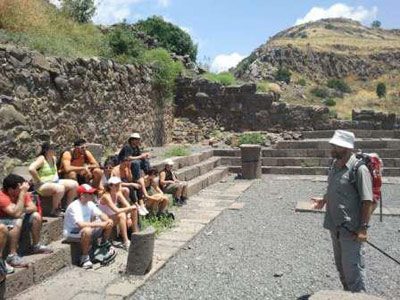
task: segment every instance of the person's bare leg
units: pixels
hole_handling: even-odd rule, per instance
[[[66,173],[65,176],[66,179],[69,179],[77,181],[77,173],[74,171],[73,171]]]
[[[160,213],[166,213],[166,211],[168,204],[168,198],[164,197],[163,196],[160,200],[160,202],[159,209]]]
[[[9,230],[8,234],[10,249],[10,254],[16,254],[17,252],[18,243],[22,226],[22,219],[18,219],[16,223],[15,224],[13,229]]]
[[[179,184],[181,183],[177,184],[177,188],[176,193],[175,195],[177,199],[180,199],[182,195],[182,192],[183,188],[181,184]]]
[[[133,233],[134,232],[138,232],[139,231],[138,222],[138,209],[135,209],[131,211],[132,228]]]
[[[129,188],[123,187],[121,189],[122,193],[125,198],[125,199],[129,200],[130,198],[129,199],[130,193]]]
[[[124,243],[128,242],[129,241],[127,233],[127,228],[126,215],[125,213],[121,213],[116,216],[115,224],[118,224],[120,229],[121,235]]]
[[[89,254],[89,251],[91,247],[93,230],[91,229],[92,228],[86,227],[82,229],[81,236],[80,244],[81,246],[82,256],[85,256]]]
[[[5,248],[7,241],[8,230],[6,226],[4,224],[0,224],[0,257],[2,257],[4,248]]]
[[[183,188],[182,189],[182,196],[186,197],[187,199],[187,183],[185,182],[183,183],[182,184]]]
[[[77,194],[77,192],[78,182],[74,180],[64,179],[62,180],[60,180],[60,184],[62,184],[65,188],[67,197],[66,201],[67,200],[66,206],[68,207],[69,204],[76,198]]]
[[[92,186],[95,188],[99,188],[101,180],[103,173],[103,171],[101,169],[97,168],[92,171],[92,178],[93,176],[92,182]]]
[[[65,188],[62,184],[54,183],[45,183],[40,189],[39,191],[42,196],[51,196],[52,198],[52,213],[56,213],[57,209],[60,207],[61,201],[65,193]]]
[[[31,231],[32,235],[32,239],[33,245],[37,245],[39,243],[40,239],[40,233],[42,222],[42,220],[40,214],[36,212],[34,212],[31,217],[32,225]]]

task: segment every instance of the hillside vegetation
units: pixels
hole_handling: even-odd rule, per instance
[[[364,26],[358,22],[346,19],[326,19],[293,27],[278,33],[241,62],[233,71],[238,80],[256,82],[264,91],[270,83],[278,83],[281,87],[281,98],[290,103],[324,105],[329,106],[332,114],[346,119],[350,118],[352,109],[372,109],[380,111],[400,113],[400,30],[388,30]],[[378,83],[384,84],[388,93],[383,97],[379,98],[376,92]]]

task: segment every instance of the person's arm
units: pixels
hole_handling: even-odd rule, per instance
[[[11,204],[4,208],[3,210],[6,214],[15,218],[19,218],[23,216],[24,212],[25,204],[25,197],[27,192],[29,188],[29,184],[27,182],[23,182],[19,187],[19,193],[17,203],[14,205]]]
[[[28,192],[25,197],[25,200],[26,198],[25,205],[24,213],[29,214],[37,211],[37,207],[36,206],[31,199],[31,196]],[[27,197],[29,198],[27,199],[26,199]]]
[[[158,184],[154,184],[152,181],[152,185],[153,187],[156,191],[156,192],[160,194],[164,194],[162,190],[160,188]]]
[[[137,183],[129,182],[122,182],[121,185],[123,187],[128,187],[132,186],[133,187],[136,189],[140,189],[141,187],[141,185]]]
[[[367,167],[363,165],[358,168],[357,173],[357,189],[359,193],[360,199],[362,201],[361,206],[361,226],[356,233],[356,240],[359,242],[366,242],[368,237],[367,231],[370,218],[372,211],[371,209],[373,196],[372,187],[372,179],[369,171]]]
[[[87,227],[92,228],[104,228],[102,229],[111,228],[113,225],[113,221],[105,214],[101,212],[99,208],[97,208],[93,203],[92,214],[95,216],[101,217],[100,218],[102,222],[92,221],[94,222],[76,222],[76,224],[79,228],[83,228]]]
[[[33,181],[35,184],[36,185],[40,185],[41,183],[41,181],[39,175],[37,171],[39,169],[43,166],[45,157],[41,155],[29,166],[29,173],[31,174]]]
[[[66,151],[62,156],[62,164],[63,168],[66,173],[73,171],[79,171],[86,170],[87,168],[83,166],[82,167],[72,166],[71,163],[72,157],[70,152],[68,151]]]
[[[320,210],[324,207],[327,201],[327,194],[323,194],[325,195],[322,197],[314,197],[310,198],[314,201],[314,203],[312,207],[313,209]]]
[[[165,180],[166,178],[166,173],[167,172],[163,171],[161,172],[160,173],[160,183],[163,187],[164,186],[168,184],[172,184],[175,182],[170,180]]]
[[[135,207],[137,206],[133,205],[131,206],[127,200],[124,196],[122,192],[118,192],[117,197],[118,195],[118,200],[121,205],[124,208],[119,208],[126,210],[123,212],[129,212],[137,208]]]
[[[85,154],[88,160],[89,160],[89,164],[88,168],[92,169],[96,168],[100,168],[100,166],[96,159],[95,158],[90,151],[86,150]]]
[[[144,198],[146,198],[150,200],[157,200],[156,198],[149,195],[145,186],[145,182],[143,177],[141,177],[138,181],[141,185]]]

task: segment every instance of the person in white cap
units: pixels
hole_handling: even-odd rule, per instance
[[[357,162],[357,158],[353,152],[355,136],[352,132],[341,130],[336,130],[333,137],[329,142],[331,145],[331,154],[334,160],[329,170],[328,177],[328,186],[327,191],[322,198],[316,197],[312,198],[315,202],[314,209],[322,209],[326,204],[326,212],[323,226],[330,231],[333,247],[335,262],[344,290],[354,292],[366,292],[365,254],[364,243],[367,239],[367,231],[371,213],[371,205],[373,197],[372,188],[372,179],[369,170],[365,165],[361,165],[357,170],[355,182],[350,181],[352,171]]]
[[[125,250],[129,250],[130,245],[130,241],[128,237],[128,228],[132,228],[133,233],[138,231],[138,220],[137,209],[136,205],[129,205],[122,192],[121,187],[121,178],[113,176],[109,179],[107,184],[105,187],[105,192],[101,197],[99,206],[100,210],[113,220],[114,224],[119,226],[121,235],[123,240],[122,248]]]
[[[148,160],[150,157],[150,153],[142,153],[140,148],[141,140],[139,133],[133,133],[128,140],[128,144],[124,146],[121,150],[118,155],[119,163],[121,163],[126,158],[131,161],[131,170],[135,181],[137,181],[141,176],[140,172],[141,168],[145,174],[150,167],[150,164]]]
[[[160,179],[160,185],[163,192],[167,194],[171,194],[174,196],[176,205],[180,206],[187,203],[187,183],[183,181],[179,181],[176,176],[172,171],[174,163],[172,159],[168,159],[164,161],[165,168],[159,173]]]
[[[64,220],[64,228],[63,232],[66,239],[80,239],[81,250],[82,252],[80,264],[82,268],[88,269],[92,267],[92,262],[90,261],[89,252],[93,242],[98,238],[102,237],[103,242],[107,241],[111,233],[113,226],[113,221],[96,206],[93,201],[94,197],[94,194],[97,190],[87,184],[78,186],[77,191],[79,197],[69,205],[65,213]],[[110,250],[114,251],[116,250],[112,249]]]

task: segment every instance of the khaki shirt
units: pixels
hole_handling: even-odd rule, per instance
[[[335,230],[344,223],[346,224],[347,228],[353,231],[358,229],[361,224],[361,207],[362,201],[372,201],[373,197],[372,188],[372,179],[368,168],[364,165],[360,166],[358,169],[355,183],[350,182],[352,169],[357,161],[354,153],[349,159],[345,166],[341,168],[336,167],[334,162],[328,174],[328,185],[326,211],[324,223],[324,228],[331,230]]]

